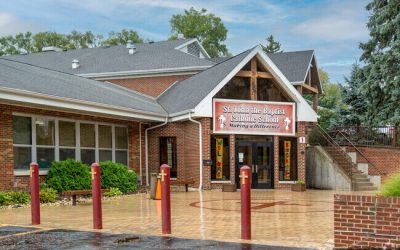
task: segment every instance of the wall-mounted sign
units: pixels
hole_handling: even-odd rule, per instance
[[[236,134],[246,134],[269,135],[295,135],[295,107],[294,103],[278,102],[248,101],[240,100],[214,99],[213,106],[213,133]]]
[[[223,178],[223,173],[222,175],[223,169],[223,138],[217,138],[216,141],[216,179],[220,179],[219,180]]]
[[[290,167],[291,158],[290,160],[291,150],[291,141],[284,141],[284,179],[286,180],[290,180]]]
[[[298,138],[299,143],[304,143],[302,144],[306,143],[306,137],[303,136]]]

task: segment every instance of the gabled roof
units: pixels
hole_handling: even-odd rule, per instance
[[[285,76],[291,83],[304,83],[305,79],[311,63],[312,59],[314,55],[314,50],[306,50],[304,51],[283,52],[277,53],[267,53],[268,56]]]
[[[161,116],[165,117],[167,112],[152,98],[136,92],[120,87],[116,85],[88,79],[70,74],[50,70],[39,67],[4,59],[0,59],[0,92],[4,91],[7,92],[27,92],[62,100],[68,100],[81,102],[89,104],[97,104],[111,108],[123,108],[132,112],[145,113],[149,115]]]
[[[236,67],[252,50],[248,50],[244,52],[197,74],[193,76],[175,84],[161,95],[157,100],[167,112],[171,114],[187,110],[193,109]]]
[[[126,72],[174,69],[203,69],[216,64],[211,61],[194,56],[188,53],[183,52],[177,48],[192,41],[197,43],[197,39],[182,39],[180,40],[165,41],[149,43],[135,44],[137,49],[133,55],[129,54],[126,45],[80,49],[57,52],[53,51],[47,52],[34,53],[25,55],[15,55],[3,57],[6,59],[30,64],[67,73],[80,75],[119,72]],[[81,66],[77,69],[72,69],[71,65],[73,59],[78,59]]]
[[[172,117],[176,114],[191,112],[196,116],[212,117],[212,97],[242,68],[256,55],[259,60],[273,76],[274,78],[288,94],[297,104],[297,120],[304,121],[317,122],[317,115],[314,110],[310,107],[305,100],[266,54],[262,50],[259,46],[253,48],[220,63],[193,76],[175,84],[161,95],[157,100],[170,115]]]

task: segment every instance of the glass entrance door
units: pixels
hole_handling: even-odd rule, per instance
[[[273,165],[272,142],[260,142],[242,141],[238,141],[236,147],[236,173],[239,173],[240,168],[245,165],[249,166],[251,168],[252,184],[252,188],[258,189],[265,189],[273,187]],[[236,182],[239,188],[239,183],[238,174],[236,174]]]

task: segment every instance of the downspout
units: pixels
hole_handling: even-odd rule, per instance
[[[142,143],[141,138],[142,140],[141,129],[142,124],[143,123],[139,122],[139,169],[140,167],[139,171],[140,181],[140,185],[142,185],[142,150],[141,146],[142,148]]]
[[[146,170],[146,186],[149,186],[149,176],[148,159],[148,131],[165,125],[168,123],[168,115],[165,119],[165,121],[161,124],[155,125],[157,126],[150,127],[146,129],[145,130],[145,146],[146,162],[146,166],[145,164]]]
[[[202,126],[201,122],[197,121],[192,119],[191,114],[193,113],[189,113],[189,119],[190,121],[195,123],[199,125],[199,167],[200,171],[199,184],[198,190],[200,191],[202,190],[203,180],[202,181],[203,173],[203,164],[202,157],[203,159],[202,142]]]

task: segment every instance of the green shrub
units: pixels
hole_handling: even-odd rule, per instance
[[[125,165],[108,161],[100,163],[101,167],[101,184],[102,188],[113,188],[111,187],[117,188],[123,193],[134,192],[137,187],[137,177],[135,172],[129,172],[128,167]]]
[[[45,187],[40,190],[40,202],[43,203],[52,203],[56,201],[58,197],[58,194],[56,190],[52,188]]]
[[[104,193],[105,198],[106,197],[110,197],[119,196],[123,194],[119,189],[120,188],[117,188],[111,187],[109,191]]]
[[[8,193],[4,192],[0,192],[0,206],[8,205],[10,197],[9,197]]]
[[[386,196],[400,196],[400,173],[395,175],[394,175],[382,185],[380,192],[381,195]]]
[[[63,161],[57,161],[53,162],[49,170],[47,178],[47,185],[52,188],[59,192],[70,190],[80,190],[91,189],[91,180],[90,169],[87,165],[75,160],[70,159]]]
[[[9,198],[9,203],[14,204],[26,204],[30,202],[30,194],[26,192],[8,192]]]

